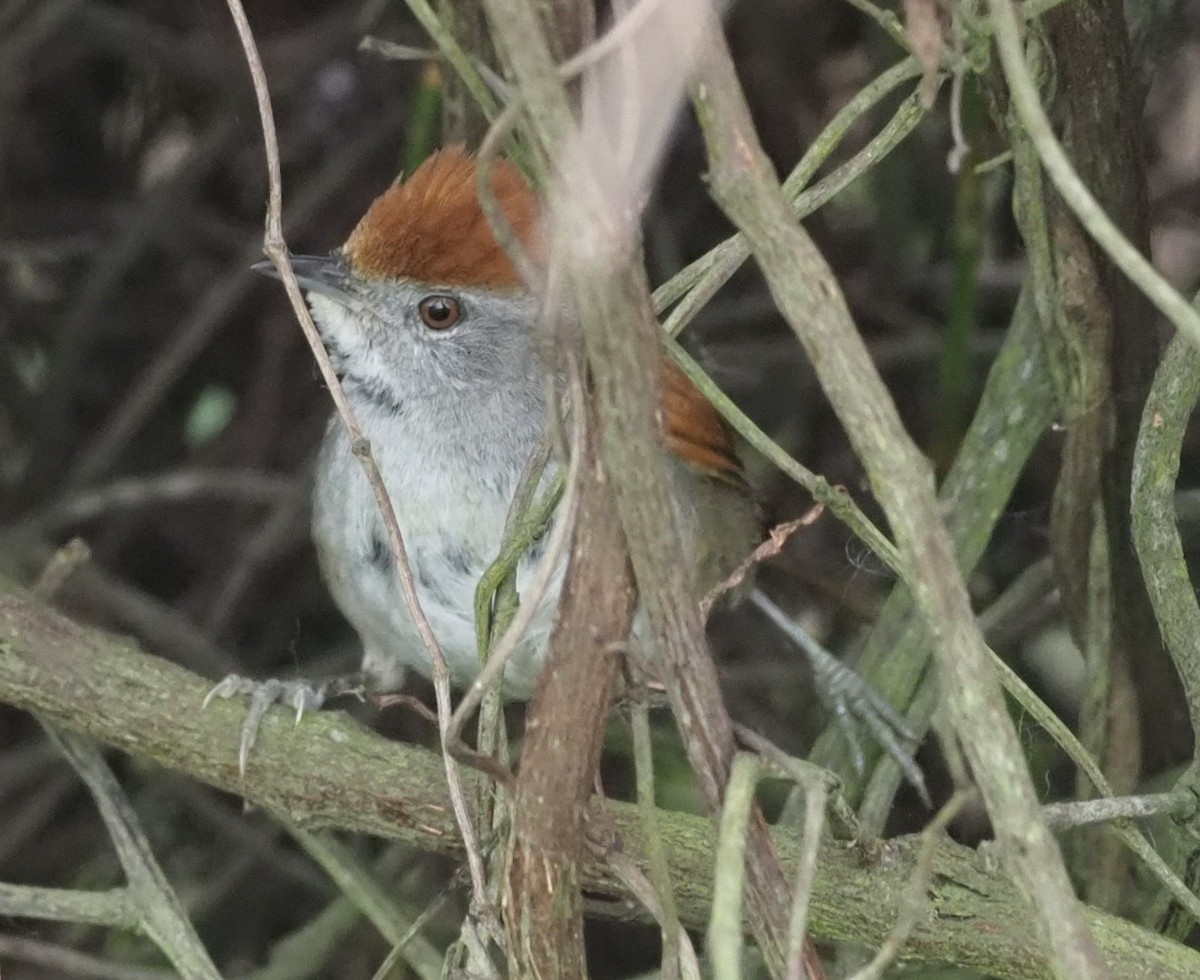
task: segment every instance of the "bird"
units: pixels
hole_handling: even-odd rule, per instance
[[[343,245],[327,255],[288,258],[347,398],[364,432],[402,528],[417,597],[444,654],[453,686],[467,688],[481,671],[475,620],[475,587],[498,553],[513,495],[530,457],[542,441],[551,409],[542,354],[534,332],[540,303],[495,235],[477,196],[477,160],[458,145],[441,149],[375,199]],[[428,678],[433,668],[407,604],[399,600],[394,559],[372,490],[355,456],[350,437],[336,416],[331,419],[318,454],[313,491],[313,536],[320,566],[335,602],[363,641],[361,671],[323,684],[227,676],[205,698],[252,695],[238,757],[243,770],[262,714],[276,701],[291,705],[299,716],[363,682],[374,692],[396,691],[410,669]],[[716,409],[664,353],[660,373],[658,425],[669,466],[673,503],[699,600],[740,566],[764,536],[760,507],[747,483],[732,433]],[[840,719],[858,716],[895,756],[899,739],[913,738],[903,719],[861,679],[815,643],[765,595],[755,589],[752,602],[806,651]],[[544,659],[565,569],[558,567],[504,669],[501,692],[508,701],[531,698]],[[540,199],[514,164],[499,157],[491,167],[490,188],[518,241],[536,254],[540,249]],[[524,554],[515,571],[520,595],[550,557],[539,541]],[[910,781],[915,767],[904,751]]]

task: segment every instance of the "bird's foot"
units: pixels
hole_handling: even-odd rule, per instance
[[[760,590],[756,589],[748,597],[778,628],[802,650],[812,666],[818,693],[831,711],[849,745],[856,770],[861,774],[865,767],[865,759],[858,735],[858,725],[863,726],[895,762],[926,804],[931,805],[922,772],[908,746],[915,747],[919,739],[909,724],[875,688],[839,660],[789,617]]]
[[[300,679],[289,680],[269,679],[260,681],[234,674],[228,675],[208,692],[202,704],[202,710],[216,697],[225,699],[245,695],[250,695],[250,704],[242,726],[238,756],[239,772],[243,775],[263,717],[271,705],[279,704],[294,708],[297,725],[306,711],[319,709],[332,698],[351,694],[363,699],[365,688],[361,674],[356,673],[319,682]]]

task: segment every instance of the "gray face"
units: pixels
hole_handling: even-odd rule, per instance
[[[526,294],[362,279],[334,258],[292,260],[352,407],[400,520],[419,599],[444,650],[456,683],[467,684],[479,670],[473,597],[480,577],[497,555],[516,484],[545,427],[544,383],[529,325],[536,320],[536,302]],[[386,690],[397,684],[404,664],[430,674],[429,658],[405,604],[399,600],[394,567],[372,489],[361,471],[343,425],[330,424],[319,455],[314,490],[314,535],[324,573],[339,605],[364,638],[364,671]],[[545,641],[540,638],[510,665],[509,691],[531,692]],[[543,638],[549,630],[558,593],[555,588],[539,607],[533,634]],[[525,588],[536,562],[529,558],[518,567],[519,581]]]
[[[455,415],[496,401],[540,402],[543,380],[529,326],[537,317],[537,302],[528,293],[365,279],[348,270],[336,255],[327,259],[293,259],[300,283],[307,289],[313,314],[349,396],[373,402],[380,408],[403,414],[416,403]]]

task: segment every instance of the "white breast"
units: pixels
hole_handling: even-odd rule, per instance
[[[367,409],[359,415],[398,516],[421,606],[445,655],[455,687],[466,687],[480,671],[474,614],[474,596],[478,580],[497,555],[511,498],[529,450],[515,445],[507,463],[473,468],[455,453],[420,436],[420,428]],[[314,493],[314,534],[321,566],[336,602],[364,641],[363,670],[380,691],[396,689],[406,667],[430,677],[432,666],[400,590],[375,498],[338,420],[333,419],[321,449]],[[561,569],[539,607],[526,637],[506,667],[504,690],[507,697],[529,698],[542,663],[561,584]],[[526,560],[518,570],[518,590],[524,592],[536,571],[536,563]]]

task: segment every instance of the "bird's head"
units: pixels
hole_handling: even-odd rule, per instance
[[[451,412],[469,425],[472,409],[488,404],[527,414],[534,405],[540,411],[543,378],[532,328],[537,316],[537,299],[524,286],[508,254],[497,240],[478,200],[475,161],[458,147],[439,150],[404,181],[393,185],[375,200],[342,247],[328,256],[292,256],[291,265],[301,286],[307,290],[314,318],[350,397],[366,400],[386,411],[399,412],[418,404],[434,419]],[[692,468],[722,479],[739,479],[740,464],[725,425],[712,406],[670,360],[663,359],[660,422],[667,448]],[[538,247],[538,200],[515,166],[502,159],[495,162],[490,179],[493,193],[518,238],[528,249]],[[263,262],[257,268],[270,274],[274,268]]]
[[[459,148],[448,148],[435,153],[407,179],[390,187],[374,201],[343,246],[327,256],[293,256],[290,261],[300,286],[306,289],[315,320],[349,395],[396,406],[453,398],[461,408],[494,391],[541,383],[531,327],[537,313],[536,301],[522,283],[507,253],[495,238],[477,197],[475,161]],[[513,164],[498,159],[491,172],[492,189],[512,228],[526,246],[532,245],[537,233],[537,200]]]

